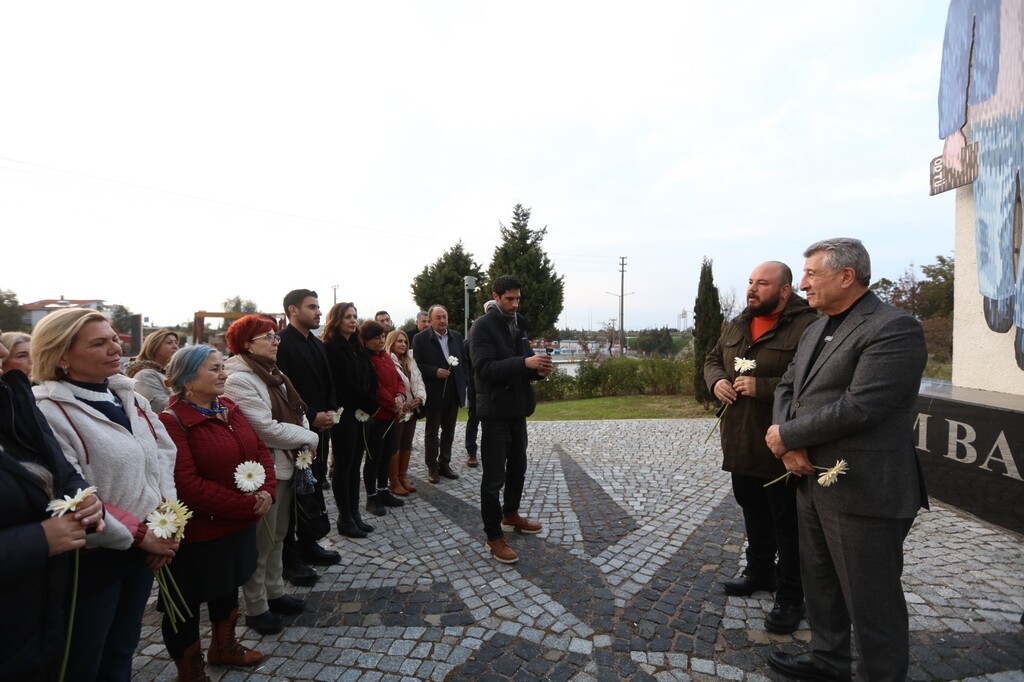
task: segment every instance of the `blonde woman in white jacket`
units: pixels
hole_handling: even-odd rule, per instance
[[[280,616],[302,613],[305,601],[285,593],[282,553],[293,502],[296,473],[295,461],[297,453],[304,450],[317,452],[318,436],[309,429],[305,405],[289,380],[275,366],[280,339],[273,321],[261,315],[247,315],[234,322],[226,333],[226,341],[233,356],[224,365],[228,375],[224,393],[239,406],[257,435],[271,451],[277,480],[275,500],[269,512],[265,515],[270,531],[257,533],[257,563],[255,572],[243,588],[247,626],[262,634],[274,634],[284,628]]]
[[[66,457],[88,483],[96,487],[105,505],[105,529],[86,538],[87,551],[79,555],[78,597],[68,664],[76,679],[131,680],[131,661],[140,636],[142,619],[154,578],[153,571],[171,562],[179,543],[157,538],[144,520],[165,499],[175,499],[174,469],[176,449],[165,428],[151,409],[148,400],[133,391],[134,380],[119,374],[121,352],[120,340],[105,316],[91,309],[69,308],[50,313],[34,329],[32,342],[33,378],[40,384],[33,389],[39,406]]]
[[[393,495],[405,496],[416,491],[407,477],[412,451],[412,443],[416,429],[417,411],[426,401],[426,390],[421,373],[413,356],[408,337],[403,330],[390,331],[386,339],[385,349],[390,355],[405,386],[406,394],[412,397],[405,404],[405,411],[412,414],[408,421],[398,423],[395,428],[400,428],[398,452],[390,459],[389,487]]]

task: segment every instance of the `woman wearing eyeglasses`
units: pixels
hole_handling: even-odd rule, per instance
[[[226,362],[227,380],[224,393],[237,403],[260,438],[271,451],[277,480],[275,500],[266,516],[270,531],[257,534],[258,559],[255,572],[243,588],[248,626],[261,634],[274,634],[282,629],[281,615],[302,613],[305,602],[286,593],[283,577],[282,552],[293,502],[294,487],[304,477],[312,476],[309,469],[295,471],[296,456],[304,449],[316,454],[318,442],[317,434],[309,429],[306,413],[307,407],[290,381],[276,366],[280,340],[273,320],[261,315],[247,315],[232,323],[226,334],[226,341],[233,356]]]

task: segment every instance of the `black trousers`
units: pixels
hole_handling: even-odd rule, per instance
[[[477,440],[480,421],[477,415],[476,408],[476,398],[475,391],[470,387],[467,391],[467,403],[468,413],[465,434],[465,447],[468,454],[475,456],[478,454],[478,447]],[[472,386],[472,379],[470,383]]]
[[[441,408],[432,408],[427,410],[424,435],[425,462],[428,467],[435,467],[441,464],[450,465],[455,427],[457,420],[459,406],[457,397],[452,397],[448,405]],[[449,387],[449,392],[454,393],[453,387]]]
[[[527,427],[525,417],[509,420],[482,420],[481,459],[483,469],[481,481],[481,514],[487,539],[493,540],[503,536],[500,525],[502,516],[517,512],[520,507],[525,481],[527,466]],[[499,500],[504,486],[504,504]]]
[[[796,508],[796,486],[790,481],[775,483],[765,489],[764,485],[772,480],[732,473],[732,482],[734,495],[743,512],[748,542],[746,574],[756,578],[766,578],[776,573],[778,580],[776,599],[780,604],[802,604],[803,592],[801,580],[798,526]]]
[[[359,492],[360,470],[364,448],[362,437],[363,425],[348,414],[344,414],[340,423],[331,430],[331,438],[333,454],[332,479],[332,489],[341,522],[352,517],[351,510],[359,504]]]
[[[366,489],[368,495],[376,494],[377,491],[388,487],[388,480],[390,459],[396,452],[402,428],[401,423],[393,420],[383,421],[370,420],[365,425],[369,449],[363,471],[363,478]]]
[[[323,508],[323,489],[326,484],[326,474],[331,430],[319,431],[319,438],[316,455],[311,466],[312,473],[317,480],[317,495]],[[296,523],[301,524],[309,523],[300,516],[299,520],[294,513],[289,518],[288,529],[286,533],[282,551],[283,561],[286,566],[294,566],[300,562],[299,549],[300,543],[296,538]]]

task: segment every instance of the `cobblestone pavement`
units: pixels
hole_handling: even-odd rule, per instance
[[[802,651],[810,637],[805,623],[792,637],[767,633],[762,620],[773,604],[765,592],[750,598],[726,597],[716,583],[739,573],[743,563],[743,527],[726,474],[720,470],[717,439],[703,445],[711,420],[531,422],[530,463],[522,513],[545,524],[541,534],[508,536],[521,561],[511,567],[497,563],[486,553],[478,502],[480,470],[464,468],[461,449],[454,459],[462,478],[430,486],[418,462],[411,472],[419,490],[405,506],[382,518],[370,517],[377,530],[363,541],[330,536],[323,541],[342,552],[343,564],[325,570],[317,586],[291,590],[307,600],[307,613],[287,619],[288,627],[278,635],[261,637],[239,625],[244,642],[267,655],[255,671],[210,667],[213,679],[236,680],[778,680],[765,661],[771,650]],[[911,611],[912,680],[1024,680],[1024,587],[1022,538],[936,502],[917,519],[908,539],[904,583]],[[158,614],[148,611],[135,663],[136,680],[174,680],[174,669],[161,642]],[[415,458],[422,452],[422,434],[417,435]]]

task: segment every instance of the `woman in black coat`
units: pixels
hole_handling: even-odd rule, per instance
[[[63,656],[66,627],[65,602],[69,593],[73,550],[84,547],[87,530],[102,529],[103,506],[95,494],[76,512],[53,518],[47,510],[49,500],[66,495],[73,496],[88,485],[65,458],[45,419],[37,408],[28,379],[20,370],[6,372],[0,381],[0,624],[0,680],[45,681],[57,679]],[[8,353],[0,347],[0,361]]]
[[[336,395],[343,410],[338,426],[331,430],[333,458],[332,487],[339,515],[337,525],[339,533],[348,537],[364,538],[374,528],[362,520],[359,509],[360,466],[364,449],[363,424],[357,421],[355,415],[358,409],[372,416],[378,409],[376,373],[359,339],[357,310],[352,302],[334,304],[328,313],[322,337],[335,384]]]

